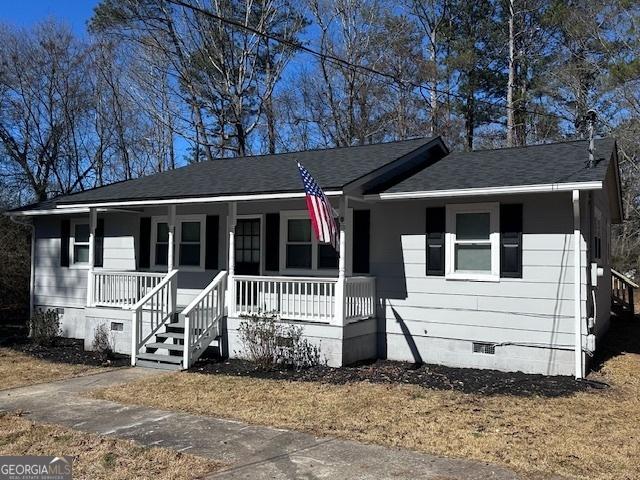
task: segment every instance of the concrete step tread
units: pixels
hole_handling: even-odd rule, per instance
[[[182,364],[183,356],[177,356],[167,355],[152,353],[143,353],[137,355],[137,359],[142,360],[146,360],[174,364]]]
[[[170,370],[174,371],[183,369],[181,364],[161,363],[153,361],[138,359],[136,362],[136,366],[164,370]]]
[[[184,345],[180,345],[169,343],[157,342],[154,342],[144,345],[149,348],[164,349],[178,351],[184,351]]]
[[[156,336],[158,338],[169,338],[180,339],[184,339],[184,333],[176,332],[164,332],[162,333],[157,333]]]

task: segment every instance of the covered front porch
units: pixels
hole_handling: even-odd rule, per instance
[[[365,274],[354,274],[350,254],[356,246],[353,242],[353,213],[348,207],[348,199],[342,195],[339,200],[340,220],[339,252],[331,252],[329,247],[314,243],[302,199],[279,205],[277,214],[268,202],[228,202],[224,214],[216,216],[215,225],[221,229],[226,222],[226,232],[218,236],[224,245],[210,244],[209,235],[201,230],[213,228],[205,213],[196,215],[197,207],[172,204],[165,207],[154,207],[150,233],[151,241],[149,268],[137,258],[135,271],[96,267],[96,245],[105,241],[97,235],[98,213],[93,207],[89,213],[87,305],[94,312],[103,309],[130,311],[132,363],[147,362],[157,357],[181,368],[188,368],[213,341],[223,351],[231,353],[229,346],[222,346],[227,321],[258,315],[273,315],[280,321],[316,326],[344,327],[368,319],[374,319],[376,314],[375,277]],[[226,254],[221,268],[198,270],[195,265],[203,265],[210,249],[219,249]],[[208,213],[214,207],[204,204],[202,210]],[[272,232],[277,229],[279,238],[276,245]],[[208,219],[198,223],[194,221],[199,215]],[[166,269],[157,270],[166,257]],[[193,285],[192,278],[197,278],[201,286]],[[216,212],[220,213],[221,204],[215,204]],[[238,213],[239,208],[252,213]]]

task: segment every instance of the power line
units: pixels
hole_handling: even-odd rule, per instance
[[[448,91],[441,90],[436,87],[399,78],[392,74],[381,71],[371,67],[352,63],[340,57],[330,54],[317,51],[300,43],[265,32],[232,19],[220,16],[203,8],[188,3],[182,0],[167,0],[168,2],[203,14],[222,22],[235,27],[277,42],[290,47],[307,53],[322,59],[327,60],[337,65],[345,66],[350,69],[363,71],[373,75],[381,76],[396,83],[405,84],[421,89],[425,88],[440,94],[449,96],[464,100],[468,100],[465,96]],[[483,99],[474,98],[474,101],[498,108],[502,108],[509,109],[533,115],[544,116],[551,118],[572,122],[575,120],[561,115],[533,110],[523,109],[502,104]]]

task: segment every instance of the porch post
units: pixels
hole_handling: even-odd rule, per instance
[[[343,326],[345,322],[345,281],[346,259],[346,229],[347,207],[347,196],[341,196],[339,210],[339,251],[338,274],[338,279],[336,284],[335,301],[335,315],[334,324]]]
[[[167,262],[168,268],[168,272],[171,272],[174,268],[174,253],[175,249],[174,245],[175,231],[176,205],[170,205],[168,212],[168,258]]]
[[[97,212],[95,208],[91,208],[89,214],[89,229],[90,227],[89,236],[88,273],[87,290],[87,306],[93,306],[94,302],[93,294],[94,290],[93,282],[94,278],[95,252],[95,233],[97,226]]]
[[[228,302],[227,306],[228,310],[228,316],[233,316],[235,313],[235,283],[234,279],[235,271],[235,230],[237,219],[237,206],[236,202],[229,202],[228,209],[228,263],[227,267],[228,273],[227,288]]]

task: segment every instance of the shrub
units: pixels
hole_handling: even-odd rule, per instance
[[[30,334],[33,341],[40,345],[47,346],[52,344],[57,337],[61,334],[59,318],[59,314],[55,310],[49,309],[45,311],[39,310],[30,318]]]
[[[275,314],[262,313],[243,317],[238,329],[243,356],[255,363],[259,369],[269,369],[279,365],[291,368],[299,369],[315,366],[321,363],[320,349],[303,337],[303,330],[301,326],[279,323]]]
[[[106,324],[100,324],[95,330],[93,342],[92,344],[93,350],[106,360],[112,356],[114,349],[114,341],[110,330]]]

